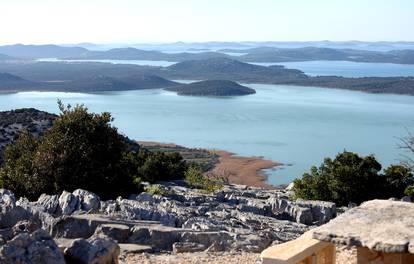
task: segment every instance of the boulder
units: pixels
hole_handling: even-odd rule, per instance
[[[150,235],[149,228],[147,227],[137,226],[133,226],[130,231],[130,235],[128,241],[129,243],[142,244],[149,244],[150,239]]]
[[[103,225],[99,225],[95,231],[96,236],[97,235],[104,235],[111,238],[115,240],[119,243],[123,243],[127,242],[130,234],[130,229],[128,226],[120,224],[101,224]]]
[[[64,252],[67,263],[86,264],[118,264],[118,257],[120,253],[120,248],[118,244],[112,239],[108,237],[102,236],[97,236],[95,235],[88,239],[76,239],[72,242],[70,246],[66,248]]]
[[[181,237],[180,242],[189,242],[203,245],[207,248],[216,243],[218,243],[218,247],[216,244],[215,249],[217,251],[225,251],[230,249],[234,241],[234,237],[228,232],[222,231],[218,232],[184,232]]]
[[[10,191],[6,189],[0,189],[0,204],[8,206],[14,206],[16,202],[16,200],[14,194]]]
[[[52,195],[42,194],[38,199],[35,205],[39,206],[44,209],[44,211],[50,214],[59,214],[61,210],[60,209],[59,203],[59,199],[58,195]]]
[[[79,201],[78,197],[74,196],[72,193],[65,191],[63,191],[59,198],[59,205],[61,209],[63,215],[69,215],[75,211],[78,207]]]
[[[172,246],[174,243],[179,241],[181,232],[181,231],[177,229],[167,228],[159,228],[150,230],[150,242],[152,247],[156,250],[167,250],[171,251],[172,250]]]
[[[79,200],[79,202],[77,210],[87,211],[90,212],[94,213],[99,211],[100,207],[100,198],[95,194],[86,190],[78,189],[72,192],[72,194]]]
[[[314,201],[297,199],[296,203],[298,206],[303,207],[310,208],[312,213],[312,221],[319,225],[326,223],[336,216],[337,212],[336,211],[336,204],[332,202],[320,201]]]
[[[39,229],[31,234],[27,233],[21,233],[8,242],[0,248],[0,263],[5,264],[13,264],[17,263],[22,264],[65,264],[64,256],[50,235],[46,231]]]

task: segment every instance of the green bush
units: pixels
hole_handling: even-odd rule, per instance
[[[361,157],[354,153],[345,151],[338,154],[334,159],[326,158],[319,168],[313,166],[309,173],[305,173],[302,178],[294,180],[294,191],[297,198],[332,201],[339,205],[346,205],[350,202],[360,203],[367,200],[378,198],[401,197],[408,186],[413,183],[413,176],[409,168],[399,165],[395,165],[391,166],[385,170],[384,174],[380,174],[381,166],[371,154],[371,156]]]
[[[151,184],[153,185],[148,185],[150,186],[145,187],[145,192],[152,195],[165,195],[166,193],[161,187],[160,185],[156,184]]]
[[[404,191],[404,194],[410,197],[413,202],[414,198],[414,185],[412,185],[408,186]]]
[[[223,181],[219,179],[212,179],[204,176],[200,169],[196,166],[193,165],[188,167],[187,171],[185,173],[185,181],[189,187],[194,188],[201,189],[208,192],[212,192],[216,190],[221,189],[223,185]]]
[[[187,168],[186,163],[178,153],[152,153],[143,149],[131,150],[130,143],[118,133],[116,128],[110,125],[113,119],[109,113],[96,114],[88,113],[88,109],[81,105],[65,107],[59,102],[61,113],[54,122],[52,127],[40,139],[36,139],[27,132],[20,134],[13,144],[6,146],[4,163],[0,171],[0,183],[3,187],[11,190],[18,196],[25,196],[31,199],[36,199],[41,193],[56,194],[64,190],[71,191],[78,188],[86,189],[96,193],[104,199],[113,198],[139,192],[141,179],[152,183],[161,180],[182,179]]]
[[[171,153],[157,152],[151,152],[144,149],[140,149],[139,151],[132,151],[127,154],[125,158],[128,161],[130,174],[141,179],[142,181],[146,181],[152,183],[156,183],[157,181],[168,180],[175,180],[184,178],[184,174],[187,169],[187,164],[179,153],[175,152]]]
[[[386,190],[383,190],[391,197],[401,197],[402,194],[404,194],[406,189],[410,186],[414,184],[414,177],[411,169],[405,166],[399,165],[392,165],[384,170],[385,186]]]
[[[32,136],[29,132],[23,131],[22,133],[18,134],[14,144],[9,145],[4,152],[4,164],[0,171],[0,183],[1,187],[10,189],[18,196],[27,195],[25,196],[32,197],[40,193],[44,192],[49,184],[47,180],[39,176],[35,171],[33,161],[39,142],[39,141]]]

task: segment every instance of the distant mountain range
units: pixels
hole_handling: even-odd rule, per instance
[[[279,62],[302,61],[327,60],[334,60],[360,62],[410,64],[414,64],[414,45],[410,43],[405,46],[413,48],[387,51],[374,51],[355,49],[344,49],[321,47],[316,47],[282,48],[265,46],[250,48],[231,48],[221,49],[217,51],[201,51],[198,48],[195,53],[194,48],[188,49],[193,51],[189,52],[167,53],[155,50],[146,50],[129,47],[130,48],[117,48],[103,51],[91,50],[81,47],[66,47],[54,45],[16,45],[0,46],[0,54],[17,58],[26,59],[53,58],[79,60],[98,60],[102,59],[117,60],[142,60],[163,61],[180,62],[190,60],[200,60],[214,58],[228,58],[235,59],[246,62]]]

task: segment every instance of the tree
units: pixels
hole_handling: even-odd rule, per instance
[[[412,133],[408,132],[408,135],[405,137],[400,139],[401,143],[399,147],[403,149],[409,154],[405,155],[405,159],[403,162],[404,165],[411,168],[412,169],[414,169],[414,136]]]
[[[33,157],[35,156],[39,141],[33,137],[28,131],[23,131],[17,135],[14,144],[9,145],[4,152],[4,165],[0,171],[0,186],[12,189],[15,195],[32,197],[47,190],[48,181],[45,181],[36,174],[33,162]]]
[[[345,151],[338,154],[334,159],[326,158],[319,168],[312,167],[309,173],[305,173],[302,178],[294,180],[294,190],[297,197],[305,199],[333,201],[339,205],[347,205],[350,201],[358,203],[374,198],[379,198],[385,196],[382,192],[383,180],[379,173],[381,166],[373,156],[361,157],[354,153]]]
[[[402,165],[392,165],[384,170],[384,176],[386,183],[384,191],[391,197],[400,197],[404,193],[408,186],[414,185],[414,177],[412,171],[409,167]]]
[[[6,159],[0,175],[3,187],[10,189],[19,196],[23,195],[32,198],[37,198],[41,193],[56,194],[64,190],[71,191],[78,188],[82,188],[95,192],[103,198],[113,198],[119,195],[126,195],[137,190],[139,181],[135,180],[133,175],[129,174],[124,159],[127,150],[127,146],[123,137],[119,135],[116,128],[110,125],[113,119],[109,113],[96,114],[88,112],[87,108],[82,105],[64,107],[59,101],[60,115],[54,122],[52,127],[44,134],[43,138],[36,140],[28,134],[22,134],[14,143],[6,148]]]

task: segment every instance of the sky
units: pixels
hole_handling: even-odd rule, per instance
[[[53,43],[57,44],[86,42],[101,43],[142,43],[183,41],[188,42],[227,41],[313,41],[322,40],[343,41],[350,40],[373,41],[414,41],[414,0],[239,0],[0,0],[0,44],[12,44],[16,43],[33,44]]]

